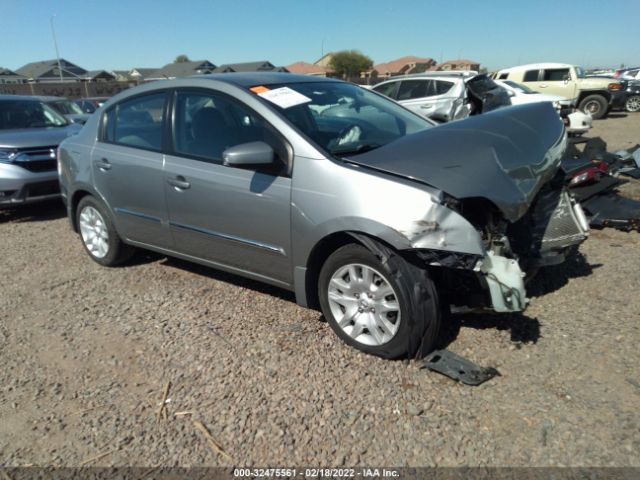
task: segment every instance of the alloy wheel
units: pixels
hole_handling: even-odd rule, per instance
[[[107,229],[104,219],[98,210],[91,206],[85,206],[80,213],[79,222],[81,236],[84,243],[91,255],[97,258],[102,258],[106,256],[109,250],[109,238]]]
[[[340,328],[353,339],[365,345],[374,346],[379,346],[391,341],[399,329],[401,318],[401,311],[398,296],[388,280],[378,271],[366,265],[360,264],[348,264],[339,268],[332,276],[328,285],[328,300],[332,314]]]
[[[630,112],[636,112],[640,111],[640,95],[635,95],[628,98],[625,105],[626,110]]]

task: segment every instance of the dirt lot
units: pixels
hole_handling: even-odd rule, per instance
[[[60,204],[0,212],[0,463],[6,465],[125,465],[148,466],[239,465],[381,466],[420,465],[521,465],[640,466],[640,295],[640,235],[609,230],[594,231],[576,260],[543,273],[531,287],[535,297],[524,315],[455,316],[443,341],[452,350],[485,365],[495,365],[503,375],[475,389],[409,364],[385,361],[359,353],[341,344],[318,313],[297,307],[287,292],[175,260],[144,253],[124,268],[104,269],[90,260],[71,231]],[[604,136],[611,150],[632,146],[640,140],[640,115],[619,115],[597,122],[592,134]],[[213,452],[193,422],[201,421],[232,459]],[[171,381],[165,418],[156,414],[167,383]]]

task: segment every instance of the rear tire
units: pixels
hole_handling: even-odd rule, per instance
[[[435,348],[441,321],[441,314],[437,291],[426,270],[407,261],[396,252],[376,242],[372,243],[375,247],[375,253],[359,244],[349,244],[338,249],[326,260],[320,272],[318,286],[318,293],[323,314],[334,331],[344,342],[364,352],[388,359],[423,357]]]
[[[579,109],[585,113],[591,113],[592,119],[600,119],[605,117],[607,113],[608,109],[608,103],[606,99],[600,95],[594,94],[586,97],[581,101],[579,105]]]
[[[114,266],[119,265],[131,258],[134,248],[122,242],[104,205],[94,197],[86,196],[80,200],[76,212],[76,222],[84,248],[92,259],[103,266]]]
[[[631,112],[639,112],[640,110],[640,95],[631,95],[627,100],[625,104],[625,107],[626,111]]]

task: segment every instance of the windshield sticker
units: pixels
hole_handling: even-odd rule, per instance
[[[250,91],[257,94],[263,93],[269,91],[269,90],[267,87],[263,86],[255,86],[251,88],[250,87]]]
[[[257,94],[260,96],[280,107],[285,109],[308,102],[311,102],[311,99],[288,87],[283,87],[272,90],[270,90]]]

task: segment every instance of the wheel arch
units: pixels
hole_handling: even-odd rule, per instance
[[[586,97],[593,95],[599,95],[601,96],[609,103],[612,97],[611,93],[606,90],[582,90],[579,94],[577,102],[578,104],[583,101]]]

